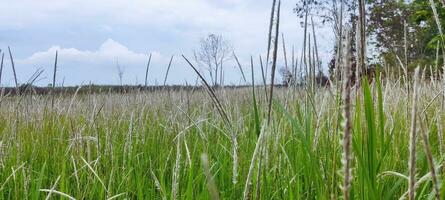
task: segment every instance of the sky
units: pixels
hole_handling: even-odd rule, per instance
[[[258,55],[264,55],[267,50],[267,41],[271,0],[57,0],[0,0],[0,48],[5,52],[10,45],[12,52],[19,82],[25,83],[37,69],[44,69],[43,75],[37,80],[36,85],[48,85],[52,80],[55,52],[59,52],[57,81],[56,85],[72,86],[92,83],[97,84],[120,84],[116,62],[123,71],[123,84],[143,84],[148,55],[153,54],[148,80],[150,85],[163,84],[164,76],[171,56],[174,56],[167,84],[194,84],[197,76],[181,57],[182,54],[193,59],[193,51],[198,51],[200,39],[211,33],[221,35],[230,42],[239,58],[246,75],[250,78],[250,56],[254,56],[254,68],[255,80],[259,83],[261,78]],[[290,58],[291,47],[295,46],[296,55],[300,56],[303,40],[303,28],[293,9],[297,0],[283,0],[281,14],[280,33],[284,34],[288,56]],[[320,56],[324,65],[328,61],[333,45],[332,27],[315,24]],[[230,59],[224,63],[225,84],[244,84],[234,59]],[[1,85],[13,86],[14,82],[9,54],[5,53],[4,66]],[[278,68],[283,66],[283,51],[280,43]],[[206,72],[204,67],[199,70]]]

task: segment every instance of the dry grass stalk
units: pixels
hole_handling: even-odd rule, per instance
[[[316,38],[314,23],[313,19],[311,16],[312,32],[313,37],[314,41],[314,44],[316,60],[316,64],[315,64],[317,68],[319,74],[320,72],[321,74],[321,63],[319,58],[318,47],[317,41]]]
[[[14,79],[16,87],[16,92],[19,96],[20,95],[20,91],[18,82],[17,77],[16,71],[13,58],[11,50],[9,46],[8,45],[8,49],[10,57],[11,64],[13,71]]]
[[[265,74],[267,77],[268,63],[269,65],[270,52],[272,41],[272,33],[274,21],[275,11],[276,4],[276,0],[273,0],[272,5],[270,19],[269,29],[268,38],[268,45],[266,59],[266,64]]]
[[[275,29],[275,34],[273,58],[272,68],[271,77],[271,86],[269,95],[268,114],[268,124],[270,124],[272,115],[272,107],[273,91],[274,85],[275,71],[277,62],[278,42],[279,31],[280,15],[281,0],[279,0],[278,5],[277,15],[277,19]]]
[[[308,72],[309,74],[307,59],[306,46],[307,48],[307,35],[308,37],[307,30],[308,11],[307,9],[309,8],[306,8],[305,16],[304,29],[303,47],[303,53],[302,58],[304,62],[305,76],[306,80],[309,76]]]
[[[416,125],[417,109],[417,102],[419,75],[419,67],[417,67],[415,71],[414,80],[412,109],[411,116],[411,129],[409,141],[409,165],[408,163],[409,171],[409,198],[410,200],[414,200],[415,198],[415,194],[416,172],[416,137],[417,129]]]
[[[365,0],[359,0],[359,16],[360,36],[360,49],[359,47],[360,54],[359,67],[355,67],[358,69],[360,69],[361,72],[364,72],[366,67],[366,42],[366,25],[365,6]]]
[[[0,66],[0,87],[1,85],[2,76],[3,70],[3,68],[4,64],[3,66],[4,62],[4,53],[2,53],[1,61]]]
[[[238,147],[237,136],[233,129],[231,122],[222,105],[212,88],[210,86],[205,79],[193,65],[183,54],[182,56],[190,66],[197,74],[198,76],[205,85],[205,87],[207,90],[218,112],[222,118],[230,132],[231,132],[230,137],[231,135],[232,149],[232,157],[233,161],[232,174],[232,181],[235,185],[238,181],[238,155],[237,151]]]
[[[308,77],[309,75],[309,81],[310,91],[313,92],[314,92],[314,75],[313,77],[314,72],[312,62],[311,45],[311,35],[309,32],[308,37],[308,53],[307,55],[309,72]],[[312,94],[311,92],[310,94]]]
[[[261,67],[262,77],[264,88],[265,92],[266,102],[268,101],[267,92],[267,82],[265,73],[264,68],[264,67],[261,55],[259,55],[260,67]]]
[[[240,63],[237,56],[236,55],[234,51],[233,53],[233,57],[234,55],[235,61],[236,61],[240,71],[243,79],[245,83],[246,82],[247,82],[244,72]]]
[[[444,148],[443,133],[443,126],[441,114],[438,114],[438,116],[436,120],[436,124],[438,129],[437,133],[438,135],[439,144],[439,148],[440,156],[443,156],[444,152]]]
[[[171,66],[174,56],[171,56],[171,58],[169,62],[167,70],[165,76],[163,84],[163,87],[167,86],[166,85],[166,83],[168,76]]]
[[[148,85],[148,74],[151,61],[152,56],[152,52],[151,54],[150,52],[148,62],[146,67],[145,78],[144,86],[147,87]]]
[[[284,33],[282,33],[282,41],[283,49],[284,61],[286,70],[289,70],[287,56],[286,51],[286,47],[285,42]]]
[[[183,55],[182,56],[186,61],[192,68],[201,80],[205,85],[205,88],[209,91],[210,95],[211,98],[215,105],[217,109],[217,110],[225,122],[226,122],[227,126],[231,128],[231,124],[227,114],[226,113],[223,108],[221,103],[217,97],[213,89],[212,88],[205,79],[187,58]]]
[[[291,71],[292,77],[292,85],[294,86],[296,83],[296,71],[297,61],[295,57],[295,48],[293,44],[292,46],[292,54],[291,61],[292,67]]]
[[[435,78],[439,80],[440,78],[439,62],[440,46],[440,41],[437,41],[436,47],[435,62],[435,72],[436,70]]]
[[[53,95],[52,93],[51,104],[51,108],[54,108],[54,102],[55,92],[54,94],[55,90],[56,76],[57,71],[58,55],[58,51],[56,51],[55,60],[53,75],[52,89]]]
[[[408,33],[407,28],[408,27],[406,23],[406,19],[404,22],[404,57],[405,61],[404,59],[405,66],[408,66],[408,49],[407,34]]]
[[[431,147],[429,142],[429,138],[426,131],[424,123],[420,122],[422,130],[421,133],[423,141],[424,150],[426,155],[427,160],[431,176],[432,183],[435,196],[436,200],[440,200],[440,191],[438,181],[437,174],[434,163],[433,156],[431,151]]]
[[[303,67],[304,61],[303,62],[304,56],[304,51],[305,47],[303,45],[301,52],[299,65],[300,65],[299,69],[300,70],[295,72],[300,74],[300,80],[303,80],[303,71],[304,65]],[[294,75],[297,76],[297,74]]]

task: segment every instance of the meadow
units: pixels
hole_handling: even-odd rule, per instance
[[[276,72],[279,47],[280,2],[272,4],[268,41],[268,50],[264,64],[260,55],[260,65],[255,65],[251,56],[251,78],[246,78],[239,60],[233,52],[246,86],[224,87],[222,61],[214,54],[216,68],[209,62],[210,79],[201,73],[196,62],[191,62],[184,56],[184,62],[194,70],[201,85],[182,87],[165,86],[173,57],[166,71],[163,86],[148,88],[147,81],[151,54],[146,69],[145,86],[124,88],[115,85],[101,91],[100,86],[91,89],[56,87],[57,57],[56,53],[52,86],[45,89],[34,88],[32,84],[44,71],[37,71],[27,84],[19,85],[11,52],[8,48],[15,81],[15,88],[3,88],[0,97],[0,199],[185,199],[189,200],[202,199],[374,199],[441,199],[445,198],[444,171],[445,78],[440,53],[443,48],[443,34],[434,40],[436,57],[428,57],[434,63],[413,66],[409,61],[409,44],[407,40],[407,25],[404,21],[404,40],[402,61],[396,53],[396,64],[382,62],[372,66],[366,61],[365,1],[359,0],[359,9],[352,27],[340,17],[335,19],[336,44],[333,67],[328,76],[323,75],[317,48],[315,28],[312,22],[312,34],[308,33],[308,10],[302,9],[305,13],[303,50],[298,65],[293,50],[288,67],[284,37],[282,33],[283,52],[285,67],[285,84],[277,86]],[[222,46],[221,36],[210,35],[210,45],[203,45],[208,50]],[[431,0],[432,15],[440,31],[441,26],[435,3]],[[255,80],[254,70],[261,67],[262,80]],[[343,0],[340,5],[333,18],[343,15]],[[119,72],[121,86],[123,72]],[[327,79],[321,85],[320,77]],[[270,80],[267,72],[270,67]]]
[[[138,90],[123,94],[111,92],[63,95],[56,96],[52,107],[50,95],[27,95],[3,97],[1,101],[0,128],[0,198],[5,199],[39,199],[43,198],[70,199],[248,199],[341,199],[344,176],[343,144],[345,121],[341,93],[334,87],[320,87],[312,91],[304,87],[277,88],[274,95],[270,123],[267,122],[267,104],[264,86],[233,89],[218,88],[213,90],[223,110],[223,115],[206,90],[200,87],[173,91],[165,90],[150,91]],[[364,82],[362,87],[352,88],[351,97],[351,119],[352,151],[350,193],[352,198],[367,199],[391,199],[407,197],[409,150],[414,147],[409,145],[412,120],[412,109],[415,104],[417,118],[416,163],[416,194],[419,199],[434,198],[435,192],[427,156],[432,156],[436,171],[435,180],[443,179],[442,162],[444,148],[443,137],[444,111],[443,83],[439,81],[422,79],[416,87],[418,98],[414,104],[411,84],[401,81],[383,81],[378,76],[374,81]],[[438,190],[443,194],[444,187],[438,184]],[[423,134],[428,142],[424,143]],[[430,151],[423,151],[427,146]]]

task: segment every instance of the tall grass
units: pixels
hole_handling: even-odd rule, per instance
[[[430,83],[416,71],[413,84],[410,80],[406,62],[401,62],[405,82],[382,77],[378,67],[374,77],[357,78],[355,88],[352,84],[350,31],[339,18],[335,80],[329,87],[317,86],[314,72],[320,68],[315,31],[312,26],[313,49],[307,29],[308,11],[305,17],[304,44],[299,64],[301,85],[295,84],[291,87],[274,87],[277,62],[281,2],[273,0],[266,63],[259,57],[263,86],[255,86],[254,59],[250,59],[252,87],[231,89],[210,86],[206,79],[186,57],[182,56],[204,85],[197,87],[174,90],[132,91],[128,93],[79,93],[59,95],[39,95],[25,92],[20,95],[2,97],[0,111],[0,199],[47,199],[56,198],[79,199],[315,199],[424,199],[441,198],[445,189],[440,182],[443,177],[443,102],[436,99],[443,91],[443,84]],[[360,1],[359,52],[359,68],[365,68],[364,1]],[[9,50],[18,95],[20,91],[11,51]],[[417,139],[419,123],[424,150],[419,151]],[[269,88],[266,79],[270,58],[272,62]],[[292,53],[292,74],[297,74],[297,64]],[[38,70],[28,82],[32,84],[43,72]],[[246,78],[237,57],[233,52],[244,82]],[[172,62],[171,58],[164,79],[164,89]],[[150,55],[145,72],[145,86],[151,59]],[[56,53],[53,81],[55,87],[57,64]],[[53,101],[51,110],[46,105],[49,100]],[[344,15],[342,4],[339,15]],[[286,49],[283,37],[283,54]]]
[[[222,199],[238,199],[243,197],[266,199],[328,199],[342,196],[342,176],[337,175],[342,166],[341,158],[343,147],[338,144],[339,137],[335,127],[341,122],[337,117],[337,97],[331,95],[327,88],[317,88],[314,98],[318,101],[323,98],[324,105],[317,109],[318,115],[304,109],[311,104],[303,98],[285,102],[288,88],[275,89],[273,104],[274,110],[270,125],[259,133],[258,124],[266,121],[267,107],[263,104],[256,104],[256,99],[264,99],[263,87],[247,89],[226,90],[223,105],[237,139],[237,182],[233,181],[233,136],[227,127],[227,122],[208,99],[206,90],[198,89],[187,99],[181,98],[189,91],[183,90],[171,92],[170,97],[168,91],[138,92],[131,94],[79,94],[75,96],[56,96],[55,109],[47,110],[46,103],[51,96],[34,96],[31,105],[17,104],[20,96],[11,96],[2,102],[0,118],[0,186],[0,197],[6,199],[35,199],[61,196],[79,199],[115,198],[168,199],[207,199],[218,196]],[[357,97],[352,92],[351,117],[352,149],[355,158],[351,160],[350,199],[391,199],[403,197],[408,188],[408,168],[409,120],[404,113],[411,103],[406,104],[406,88],[390,81],[369,83],[364,81],[362,90]],[[430,91],[442,91],[441,87],[419,84],[417,107],[430,119],[444,119],[439,101],[430,101],[437,96]],[[433,122],[419,117],[425,125],[422,131],[429,133],[428,137],[432,160],[440,160],[438,127]],[[416,181],[417,198],[422,199],[435,194],[430,175]],[[416,172],[421,177],[431,173],[427,154],[423,151],[417,151]],[[317,145],[313,145],[316,129],[319,130]],[[201,154],[207,154],[207,162],[202,161]],[[437,169],[438,177],[443,177],[442,171]],[[303,95],[307,90],[297,88]],[[18,120],[11,118],[17,113]],[[443,191],[442,185],[438,184],[439,190]],[[215,90],[215,95],[223,91]]]

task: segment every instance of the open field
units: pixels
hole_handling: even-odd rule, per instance
[[[337,199],[342,196],[343,174],[343,133],[344,127],[343,108],[338,91],[334,88],[317,88],[313,94],[304,88],[280,88],[275,91],[271,122],[267,124],[267,104],[264,94],[264,87],[255,87],[255,100],[251,88],[237,89],[217,89],[216,94],[228,119],[224,119],[205,91],[201,89],[172,91],[136,92],[124,94],[112,93],[83,94],[56,96],[53,109],[50,104],[52,96],[27,95],[6,97],[1,100],[0,129],[0,198],[5,199],[40,199],[48,196],[81,199],[123,199],[128,198],[151,199],[239,199],[243,197],[257,199]],[[352,133],[351,196],[364,199],[395,199],[407,195],[409,149],[413,88],[399,82],[388,82],[381,85],[374,82],[369,85],[365,83],[358,91],[353,90],[351,99]],[[442,83],[424,81],[419,85],[416,115],[418,119],[416,150],[417,196],[422,199],[434,196],[427,156],[421,134],[427,134],[438,179],[442,179],[443,137],[442,133],[444,121]]]
[[[39,51],[24,59],[17,59],[21,71],[31,72],[30,63],[42,62],[45,68],[39,68],[24,82],[21,74],[17,73],[11,48],[1,52],[0,76],[0,199],[160,199],[164,200],[227,199],[305,199],[338,200],[444,199],[445,119],[445,39],[442,28],[445,24],[445,0],[377,1],[298,0],[293,6],[282,7],[286,17],[292,12],[292,23],[299,21],[301,27],[290,34],[302,34],[302,46],[295,46],[293,39],[287,46],[282,30],[288,30],[289,21],[280,22],[282,1],[273,0],[267,27],[268,34],[252,29],[262,24],[241,22],[242,19],[255,19],[269,12],[254,15],[246,12],[261,10],[254,1],[231,8],[239,1],[218,2],[210,1],[138,1],[120,4],[109,12],[119,14],[114,21],[122,17],[126,21],[115,24],[118,35],[123,34],[134,43],[136,34],[154,38],[155,44],[176,51],[167,58],[158,51],[151,51],[147,54],[134,52],[109,38],[97,51],[55,46],[44,52]],[[193,48],[183,41],[193,39],[195,30],[201,34],[205,29],[201,24],[224,26],[225,33],[234,32],[242,53],[239,60],[231,43],[220,34],[210,33],[200,40],[199,49],[178,57],[178,50]],[[82,36],[99,34],[112,35],[114,29],[102,22],[101,17],[82,12],[68,17],[88,16],[88,21],[100,21],[100,30],[85,28],[86,34],[76,33],[69,23],[51,29],[62,29],[72,35]],[[261,41],[245,41],[258,35],[267,36],[267,50],[258,49],[247,59],[248,47]],[[119,85],[94,85],[98,80],[111,81],[109,60],[114,60]],[[321,53],[318,48],[326,48],[326,30],[315,29],[329,24],[332,29],[332,51]],[[119,60],[120,55],[128,57],[122,61],[135,68],[128,71],[135,76],[135,84],[131,85]],[[156,17],[124,17],[119,15],[129,6],[129,15],[151,13],[144,9],[153,9]],[[107,11],[112,1],[98,3],[105,6],[79,6]],[[154,20],[161,26],[133,23],[133,19]],[[91,78],[90,85],[74,86],[73,81]],[[207,13],[196,16],[196,21],[187,19],[199,10]],[[45,81],[49,65],[51,69],[52,83]],[[18,30],[15,44],[24,45]],[[73,80],[65,88],[65,76]],[[3,75],[5,66],[11,66],[11,71]],[[228,27],[235,21],[241,23],[233,28]],[[54,65],[48,62],[55,52]],[[44,10],[40,16],[52,16]],[[59,53],[64,56],[59,67]],[[165,74],[159,77],[160,65]],[[248,34],[242,35],[240,29],[246,29]],[[54,6],[58,13],[66,13]],[[12,24],[23,24],[12,19]],[[175,11],[194,12],[180,14]],[[83,41],[84,47],[92,44]],[[143,32],[149,26],[149,34]],[[136,45],[135,49],[146,49]],[[184,83],[177,82],[184,77]]]

